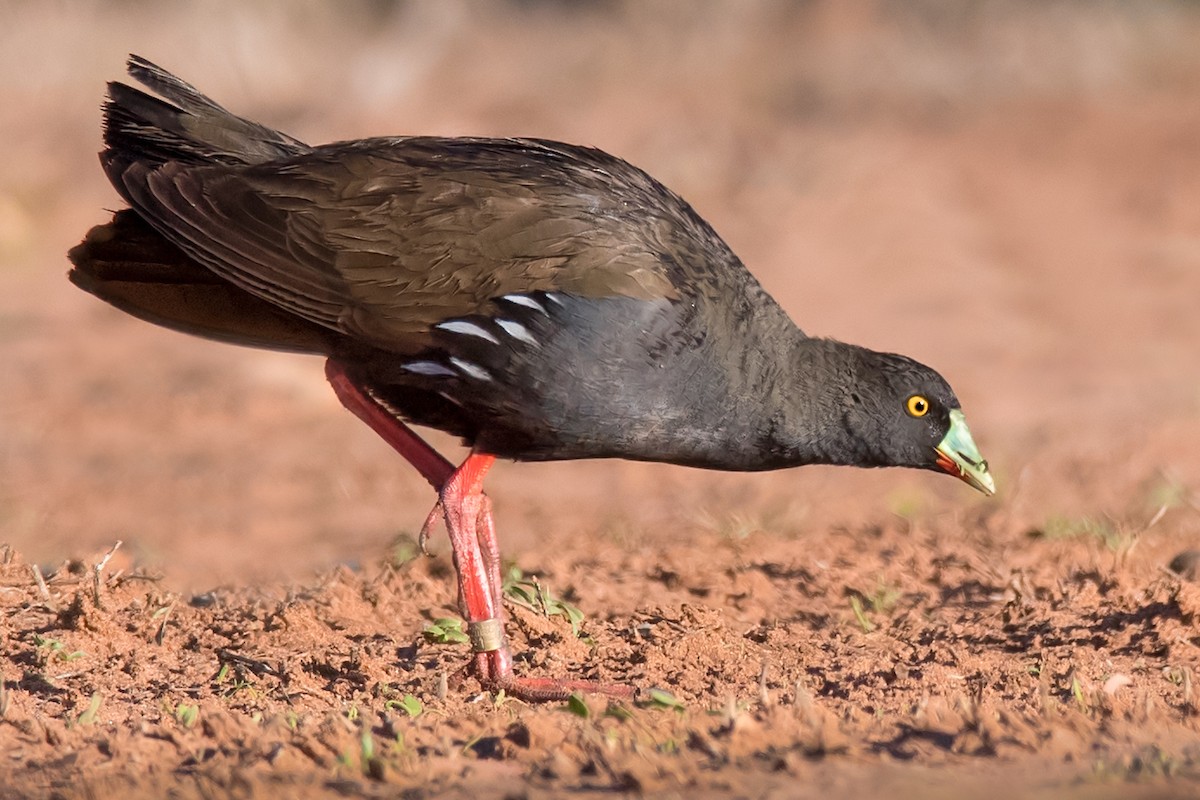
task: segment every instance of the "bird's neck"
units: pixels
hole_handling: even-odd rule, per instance
[[[855,402],[856,384],[870,350],[829,339],[801,338],[793,341],[786,368],[780,375],[769,400],[771,404],[771,448],[783,464],[794,466],[809,464],[870,464],[876,460],[869,443],[853,431],[851,410]]]

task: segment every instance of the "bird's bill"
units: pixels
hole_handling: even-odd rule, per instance
[[[936,448],[937,458],[937,466],[946,472],[960,479],[989,496],[995,493],[994,481],[988,470],[988,464],[982,457],[971,435],[965,420],[965,416],[961,409],[955,409],[950,412],[950,427],[945,436]]]

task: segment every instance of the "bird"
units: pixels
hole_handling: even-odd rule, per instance
[[[68,253],[72,284],[125,312],[160,326],[222,342],[324,357],[326,377],[340,402],[411,463],[438,494],[421,530],[422,542],[444,520],[455,564],[459,603],[473,651],[468,665],[484,688],[533,701],[561,700],[578,691],[628,695],[627,685],[516,675],[504,625],[500,553],[485,476],[496,460],[533,461],[616,458],[728,471],[764,471],[815,464],[906,467],[946,472],[990,496],[996,489],[953,390],[939,373],[913,359],[804,333],[692,206],[648,173],[600,149],[535,138],[405,136],[370,138],[315,146],[232,113],[150,60],[131,54],[126,71],[137,85],[109,81],[103,109],[102,171],[127,204]],[[457,466],[424,442],[413,424],[459,436],[470,453]]]

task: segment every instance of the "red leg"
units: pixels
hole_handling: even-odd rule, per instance
[[[385,407],[355,384],[347,375],[341,365],[332,359],[326,361],[326,376],[340,402],[379,435],[417,469],[424,478],[439,492],[455,471],[454,465],[442,456],[402,423]]]
[[[469,624],[500,618],[501,608],[478,537],[478,521],[484,507],[482,485],[484,476],[496,459],[491,455],[472,453],[454,473],[440,491],[440,501],[445,517],[459,580],[461,611]]]
[[[503,581],[500,568],[501,561],[498,540],[496,536],[491,500],[485,495],[481,495],[482,500],[480,512],[477,518],[477,535],[493,592],[496,607],[502,610],[503,600],[502,596],[503,588]]]
[[[326,362],[326,375],[339,399],[346,408],[360,418],[412,464],[438,490],[439,499],[421,531],[422,544],[440,507],[449,533],[458,581],[460,610],[467,622],[475,653],[474,663],[484,687],[531,701],[566,700],[574,691],[599,692],[619,696],[632,696],[631,687],[597,684],[592,682],[518,678],[513,675],[512,658],[503,627],[502,588],[499,551],[490,502],[482,490],[483,478],[495,461],[495,456],[473,452],[457,469],[400,421],[395,415],[351,380],[341,365],[331,359]]]

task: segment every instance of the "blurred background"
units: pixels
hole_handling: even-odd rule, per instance
[[[125,56],[134,51],[183,76],[226,107],[311,142],[394,134],[538,136],[597,146],[638,164],[690,200],[807,332],[908,354],[941,370],[956,388],[1001,487],[996,501],[934,474],[808,468],[770,475],[718,475],[672,467],[616,463],[503,466],[489,479],[508,555],[535,560],[539,542],[682,538],[697,530],[757,530],[802,538],[888,516],[1001,515],[1000,534],[1015,537],[1062,514],[1136,520],[1164,499],[1186,504],[1200,482],[1200,4],[1193,2],[968,2],[835,0],[799,2],[256,2],[156,3],[152,2],[0,2],[0,440],[0,537],[35,562],[91,553],[124,539],[126,552],[187,584],[301,574],[333,563],[377,559],[397,535],[418,529],[434,497],[421,478],[335,403],[316,359],[249,351],[190,339],[118,314],[67,284],[65,251],[121,204],[96,164],[104,81],[122,79]],[[1176,537],[1200,542],[1194,513],[1172,529]],[[456,444],[434,437],[453,458]]]

